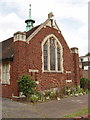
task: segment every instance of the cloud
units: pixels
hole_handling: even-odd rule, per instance
[[[25,25],[23,24],[23,20],[20,18],[14,13],[11,13],[5,16],[4,17],[0,16],[0,29],[1,27],[0,32],[2,36],[0,36],[0,41],[1,41],[8,38],[9,37],[13,36],[14,33],[21,30],[22,31],[26,30],[25,29]]]
[[[87,48],[88,38],[87,34],[88,22],[88,0],[50,0],[13,0],[0,0],[0,34],[1,32],[2,36],[0,36],[0,41],[1,41],[10,37],[17,31],[24,31],[26,26],[24,21],[27,19],[28,15],[29,4],[32,4],[32,18],[36,21],[35,25],[41,24],[43,22],[47,19],[47,14],[52,11],[55,15],[55,18],[58,25],[63,34],[63,35],[70,47],[77,46],[75,47],[79,47],[80,55],[83,55],[87,53]]]

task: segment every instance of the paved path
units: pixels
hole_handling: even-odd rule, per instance
[[[88,95],[82,95],[84,96],[75,97],[71,97],[63,99],[62,99],[59,101],[55,100],[42,103],[34,104],[35,105],[31,104],[27,104],[21,103],[14,101],[13,101],[9,99],[3,99],[2,104],[3,102],[2,109],[2,114],[3,118],[62,118],[64,115],[69,114],[70,114],[77,111],[78,110],[88,107]]]

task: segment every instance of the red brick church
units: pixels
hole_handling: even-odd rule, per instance
[[[37,86],[40,91],[46,90],[52,87],[53,86],[56,88],[61,88],[65,85],[73,86],[78,85],[80,85],[80,78],[79,63],[78,48],[75,47],[70,49],[61,32],[56,22],[53,18],[53,14],[51,13],[50,13],[47,20],[41,24],[35,27],[33,25],[35,21],[31,19],[31,17],[29,13],[29,18],[24,22],[28,25],[26,25],[26,32],[23,32],[19,31],[15,33],[14,33],[13,37],[1,42],[2,48],[2,54],[0,60],[1,83],[2,85],[2,97],[7,97],[11,98],[13,96],[18,96],[19,92],[17,82],[18,78],[23,75],[26,74],[30,76],[35,80],[39,82],[38,86]],[[30,14],[31,10],[30,8],[29,12]]]

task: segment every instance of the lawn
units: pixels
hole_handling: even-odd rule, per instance
[[[83,109],[82,109],[74,113],[68,115],[62,116],[65,118],[71,118],[79,116],[82,116],[90,113],[90,108],[85,108]]]

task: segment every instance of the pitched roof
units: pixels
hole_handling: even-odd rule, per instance
[[[0,50],[0,60],[4,60],[9,59],[10,61],[11,57],[12,59],[14,55],[13,44],[13,37],[12,37],[8,39],[1,42],[0,43],[0,48],[1,46],[2,50]],[[31,31],[26,32],[26,38],[27,38],[41,25],[39,25],[35,27],[30,30]]]
[[[2,51],[0,53],[1,54],[3,55],[0,55],[0,60],[3,59],[1,60],[10,59],[13,57],[13,37],[12,37],[6,40],[1,42],[0,45],[2,47]],[[1,57],[2,57],[2,58],[1,59]]]
[[[38,35],[38,33],[43,27],[48,26],[59,31],[61,34],[61,32],[55,20],[52,22],[52,19],[48,18],[45,22],[36,27],[36,29],[30,34],[33,34],[27,37],[27,42],[29,42],[37,33]],[[53,23],[53,24],[52,25],[52,23]]]
[[[37,28],[41,25],[37,25],[39,26],[34,27],[30,30],[27,32],[26,33],[26,38],[28,38]]]

